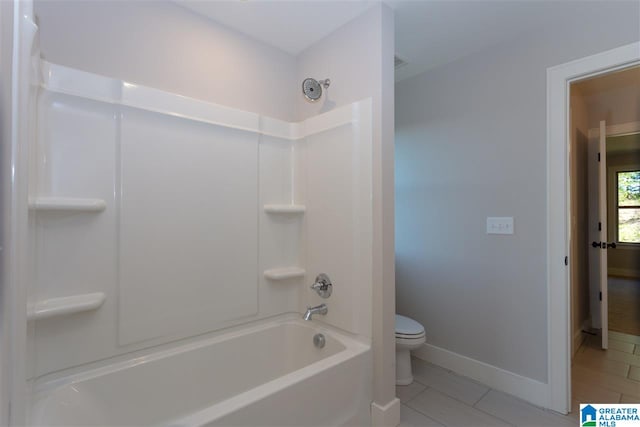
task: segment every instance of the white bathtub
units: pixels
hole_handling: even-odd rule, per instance
[[[288,318],[253,326],[148,356],[117,363],[37,385],[29,421],[33,425],[153,425],[198,426],[217,425],[232,426],[297,426],[370,425],[369,410],[371,399],[371,355],[370,346],[344,334],[317,323]],[[326,336],[326,346],[320,350],[313,345],[313,335],[320,332]]]

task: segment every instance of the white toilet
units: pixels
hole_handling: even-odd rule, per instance
[[[418,348],[426,342],[426,336],[424,328],[421,324],[414,320],[404,316],[396,314],[395,319],[396,358],[396,385],[408,385],[412,383],[413,379],[410,354],[410,351]]]

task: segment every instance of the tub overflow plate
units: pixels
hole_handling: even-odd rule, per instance
[[[313,340],[314,346],[318,348],[322,348],[325,346],[326,342],[325,336],[321,333],[319,333],[314,335]]]

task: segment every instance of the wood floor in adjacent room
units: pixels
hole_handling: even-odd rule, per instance
[[[615,277],[608,277],[608,292],[609,330],[637,336],[640,336],[640,280]]]

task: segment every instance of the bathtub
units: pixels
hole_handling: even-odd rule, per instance
[[[371,345],[317,322],[307,322],[289,317],[231,331],[193,343],[143,356],[37,384],[28,422],[32,425],[104,425],[233,426],[309,426],[370,425],[369,409],[371,400]],[[314,347],[313,336],[318,333],[325,335],[326,345],[321,349]]]

